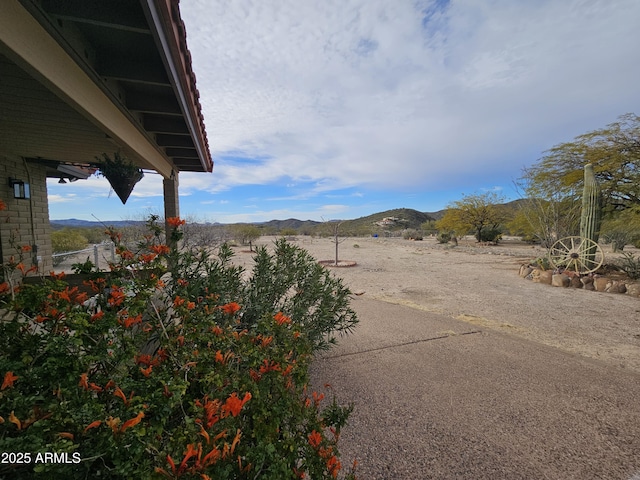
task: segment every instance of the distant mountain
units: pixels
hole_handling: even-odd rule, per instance
[[[253,224],[268,232],[276,233],[286,229],[295,230],[302,234],[313,233],[328,233],[323,230],[330,230],[330,223],[340,221],[340,232],[344,235],[360,235],[389,230],[418,229],[427,221],[438,220],[444,215],[446,209],[434,212],[422,212],[407,208],[400,208],[381,212],[351,220],[334,220],[330,222],[320,222],[309,220],[300,220],[292,218],[284,220],[273,220],[265,222],[257,222]],[[52,229],[71,228],[89,228],[102,227],[106,225],[118,228],[146,223],[142,221],[110,221],[102,222],[74,219],[67,219],[63,220],[51,220]],[[524,200],[520,199],[503,204],[509,210],[517,210]],[[203,225],[212,225],[218,227],[226,226],[218,223],[212,224],[206,223]]]
[[[50,222],[51,226],[54,230],[64,228],[101,228],[105,226],[112,226],[117,228],[146,223],[143,221],[107,221],[103,222],[82,220],[78,219],[63,219],[61,220],[51,220]]]
[[[266,229],[278,231],[286,229],[293,229],[299,232],[310,231],[316,228],[316,227],[322,223],[320,222],[309,220],[304,221],[292,218],[284,220],[273,220],[265,222],[255,224]]]

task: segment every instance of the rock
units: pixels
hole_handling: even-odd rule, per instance
[[[592,277],[582,277],[580,280],[584,287],[582,287],[586,290],[591,291],[595,291],[594,280]]]
[[[552,275],[552,286],[561,287],[569,287],[571,281],[569,277],[563,274],[556,274]]]
[[[551,270],[544,270],[546,271],[541,271],[539,275],[539,283],[544,284],[551,285],[552,283],[552,278],[553,274]]]
[[[522,265],[521,266],[519,272],[519,276],[523,278],[526,278],[533,270],[533,268],[531,266],[524,264]]]
[[[627,289],[625,284],[616,280],[610,280],[607,284],[605,291],[611,293],[625,293]]]
[[[596,277],[594,280],[594,284],[595,290],[599,292],[602,292],[606,291],[607,286],[609,282],[609,280],[605,277]]]
[[[570,279],[570,286],[573,288],[583,288],[583,284],[578,276],[572,276]]]
[[[640,297],[640,283],[633,283],[627,285],[627,294],[636,297]]]

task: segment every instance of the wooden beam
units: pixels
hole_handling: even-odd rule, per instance
[[[100,76],[105,77],[112,78],[117,80],[163,86],[171,86],[165,70],[162,64],[153,63],[148,59],[141,61],[108,55],[104,55],[99,60],[96,66],[96,70]]]
[[[116,29],[130,31],[138,33],[151,34],[143,12],[136,3],[129,0],[111,0],[107,1],[101,0],[41,0],[42,7],[48,14],[74,22],[98,25]]]
[[[173,117],[170,116],[144,115],[144,128],[148,131],[156,133],[177,134],[189,135],[190,133],[183,118]]]
[[[137,163],[142,167],[156,170],[166,178],[171,176],[174,166],[140,129],[138,125],[134,124],[92,79],[21,4],[18,0],[2,0],[2,14],[0,18],[0,49],[4,50],[13,60],[39,80],[123,147],[135,154]]]
[[[176,157],[192,159],[199,159],[196,148],[192,149],[188,148],[166,148],[165,153],[170,157]]]
[[[195,148],[193,141],[191,136],[180,135],[164,134],[156,134],[156,142],[159,146],[164,147],[176,147]]]
[[[139,92],[136,92],[130,95],[127,95],[126,104],[129,110],[147,113],[157,113],[183,116],[178,103],[172,95],[156,95]]]

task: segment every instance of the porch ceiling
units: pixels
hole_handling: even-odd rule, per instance
[[[119,150],[145,168],[152,168],[169,177],[171,170],[202,172],[211,172],[213,165],[209,151],[184,31],[176,0],[25,0],[5,0],[12,6],[2,13],[6,23],[0,27],[0,146],[21,156],[83,164],[91,163],[98,154]],[[56,59],[49,62],[43,52]],[[19,28],[14,24],[19,21],[25,22]]]

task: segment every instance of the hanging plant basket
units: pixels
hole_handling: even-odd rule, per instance
[[[99,173],[107,179],[115,192],[123,203],[125,204],[136,184],[142,179],[144,175],[141,169],[123,156],[119,152],[115,152],[112,160],[107,153],[102,153],[102,158],[96,157],[98,163]]]

